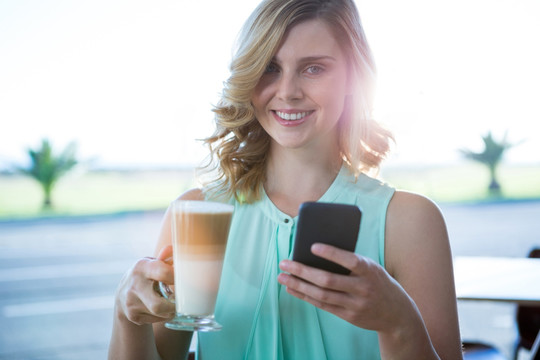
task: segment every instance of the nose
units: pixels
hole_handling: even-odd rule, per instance
[[[283,72],[281,75],[277,84],[277,89],[276,94],[279,99],[286,101],[297,100],[302,98],[303,94],[301,83],[301,81],[296,74]]]

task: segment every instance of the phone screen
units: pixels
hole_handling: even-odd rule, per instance
[[[324,243],[349,251],[354,251],[358,237],[362,213],[358,206],[342,204],[315,202],[307,202],[300,205],[298,223],[293,252],[293,260],[303,263],[309,266],[315,267],[332,272],[342,274],[350,274],[349,270],[335,263],[314,255],[311,251],[311,246],[315,243]]]

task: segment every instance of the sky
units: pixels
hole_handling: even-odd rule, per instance
[[[259,2],[254,0],[190,1],[95,0],[91,1],[53,0],[0,0],[0,170],[27,163],[26,149],[37,147],[45,136],[59,150],[72,141],[77,142],[79,157],[92,167],[158,168],[197,165],[207,153],[200,140],[213,132],[211,105],[216,103],[223,83],[227,76],[234,41],[243,22]],[[500,139],[507,133],[511,142],[524,142],[509,151],[506,161],[510,163],[540,165],[540,2],[536,0],[464,0],[444,1],[422,0],[357,0],[366,35],[374,53],[378,69],[376,117],[395,134],[397,145],[388,163],[398,165],[442,165],[462,162],[458,148],[481,149],[481,136],[491,131]]]

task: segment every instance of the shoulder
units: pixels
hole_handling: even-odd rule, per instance
[[[420,256],[436,256],[449,251],[448,236],[443,216],[437,205],[429,199],[418,194],[401,191],[396,191],[389,204],[387,212],[385,248],[385,255],[387,267],[390,273],[396,272],[404,262],[408,262],[412,256],[417,259]]]
[[[203,191],[199,188],[193,188],[189,190],[188,190],[182,194],[177,198],[180,200],[193,200],[204,201],[205,197]]]
[[[441,211],[435,203],[429,199],[419,194],[396,190],[393,195],[388,207],[387,222],[389,226],[405,229],[421,225],[428,225],[432,221],[442,221],[442,216]]]

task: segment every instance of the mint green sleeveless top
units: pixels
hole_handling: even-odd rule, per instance
[[[259,360],[304,359],[316,360],[337,359],[380,359],[377,333],[357,327],[327,312],[288,294],[283,286],[278,283],[277,277],[280,272],[278,265],[280,260],[291,258],[297,219],[282,213],[264,193],[260,200],[252,204],[241,204],[233,200],[235,208],[227,248],[215,314],[216,318],[224,327],[220,332],[198,333],[197,360],[226,360],[255,359]],[[384,247],[386,212],[390,200],[394,193],[394,189],[372,178],[362,175],[356,180],[344,166],[332,184],[319,201],[359,205],[363,213],[356,253],[367,257],[384,266]]]

